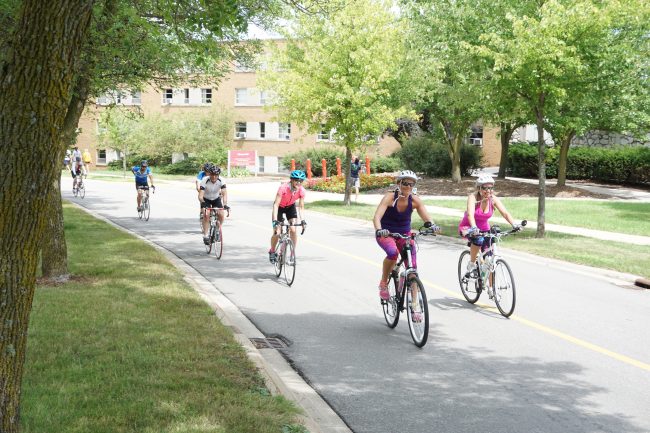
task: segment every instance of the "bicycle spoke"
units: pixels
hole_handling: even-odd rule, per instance
[[[295,280],[296,265],[295,248],[292,240],[288,238],[286,245],[283,256],[285,260],[283,260],[285,280],[290,287]]]
[[[426,293],[422,284],[417,276],[412,275],[406,290],[407,303],[406,308],[410,333],[414,342],[417,347],[423,347],[426,343],[428,338],[429,320],[429,314]]]
[[[381,301],[384,317],[387,324],[390,328],[394,328],[399,322],[401,297],[399,297],[398,288],[398,282],[397,275],[392,272],[388,282],[388,288],[390,296],[389,300],[383,300]]]
[[[514,279],[509,266],[503,259],[497,259],[495,263],[495,269],[492,275],[494,296],[495,302],[501,314],[505,317],[509,317],[514,311],[516,300],[516,295]]]

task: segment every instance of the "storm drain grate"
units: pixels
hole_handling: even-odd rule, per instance
[[[261,349],[281,349],[289,347],[289,343],[280,337],[268,337],[266,338],[250,338],[250,340],[256,348]]]

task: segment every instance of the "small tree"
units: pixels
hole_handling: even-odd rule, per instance
[[[371,143],[398,118],[408,117],[408,113],[399,100],[398,71],[404,55],[401,43],[403,36],[385,2],[378,0],[354,0],[327,15],[322,14],[298,17],[293,34],[289,35],[286,47],[277,53],[280,72],[269,72],[262,79],[262,85],[275,93],[274,103],[282,118],[305,126],[313,133],[323,130],[336,130],[335,141],[346,148],[345,168],[347,177],[344,203],[350,204],[350,170],[352,151],[360,146]]]

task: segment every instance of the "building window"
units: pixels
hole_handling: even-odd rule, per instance
[[[472,131],[469,137],[469,143],[473,145],[480,146],[482,146],[483,142],[482,143],[483,137],[483,130],[482,126],[472,126],[471,129]]]
[[[260,105],[266,105],[267,97],[267,93],[264,91],[260,91],[259,96],[259,101]]]
[[[332,139],[332,132],[331,130],[327,131],[325,128],[325,125],[321,124],[321,130],[316,138],[321,141],[331,141]]]
[[[173,89],[165,89],[163,90],[162,103],[165,104],[170,104],[172,103],[173,95]]]
[[[107,129],[103,126],[99,120],[96,120],[96,131],[98,135],[101,135],[107,132]]]
[[[190,90],[189,88],[185,88],[184,91],[184,102],[185,104],[189,104],[190,100]]]
[[[260,122],[259,127],[260,125],[260,138],[265,138],[265,122]]]
[[[109,105],[110,103],[110,101],[108,95],[105,94],[97,98],[97,104],[100,105]]]
[[[279,126],[279,132],[278,139],[283,140],[288,140],[290,139],[291,129],[291,124],[289,123],[280,123]]]
[[[238,139],[245,139],[246,137],[247,128],[245,122],[236,122],[235,125],[235,138]]]
[[[123,94],[122,96],[121,92],[116,92],[115,94],[115,98],[116,104],[118,104],[122,103]]]
[[[106,164],[106,149],[98,149],[97,152],[97,156],[96,158],[97,164]]]
[[[139,91],[137,91],[132,94],[132,103],[135,105],[140,105],[141,103],[141,92]]]
[[[202,103],[205,104],[211,104],[212,100],[212,89],[210,88],[203,88],[202,90],[201,88],[202,96]]]
[[[236,94],[235,97],[235,104],[238,105],[244,105],[247,101],[247,89],[245,88],[237,88],[239,89],[235,89]]]

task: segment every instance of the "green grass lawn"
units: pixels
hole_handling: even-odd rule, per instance
[[[517,235],[506,238],[502,245],[505,247],[543,256],[596,267],[604,268],[650,278],[650,270],[647,265],[650,261],[650,247],[623,243],[606,241],[579,236],[549,232],[544,239],[536,239],[534,230],[525,230]],[[350,206],[344,206],[340,201],[327,201],[323,200],[304,204],[306,208],[315,211],[371,221],[377,206],[363,204],[354,204]],[[458,237],[457,232],[459,218],[442,215],[431,214],[433,220],[442,227],[442,234],[447,236]],[[419,228],[423,222],[414,212],[413,221],[413,228]]]
[[[260,375],[232,334],[182,278],[181,274],[154,248],[68,205],[64,205],[70,269],[76,277],[69,283],[53,286],[39,285],[36,291],[30,321],[27,358],[22,391],[21,432],[82,432],[97,433],[136,432],[213,433],[247,432],[305,432],[297,422],[298,409],[284,397],[270,395]]]
[[[547,199],[545,209],[546,223],[585,228],[637,235],[650,236],[650,203],[613,201],[614,200],[583,200]],[[537,220],[537,198],[503,198],[503,203],[516,220],[528,219],[533,221]],[[433,200],[428,199],[423,201],[429,205],[465,210],[466,198],[457,199]]]

